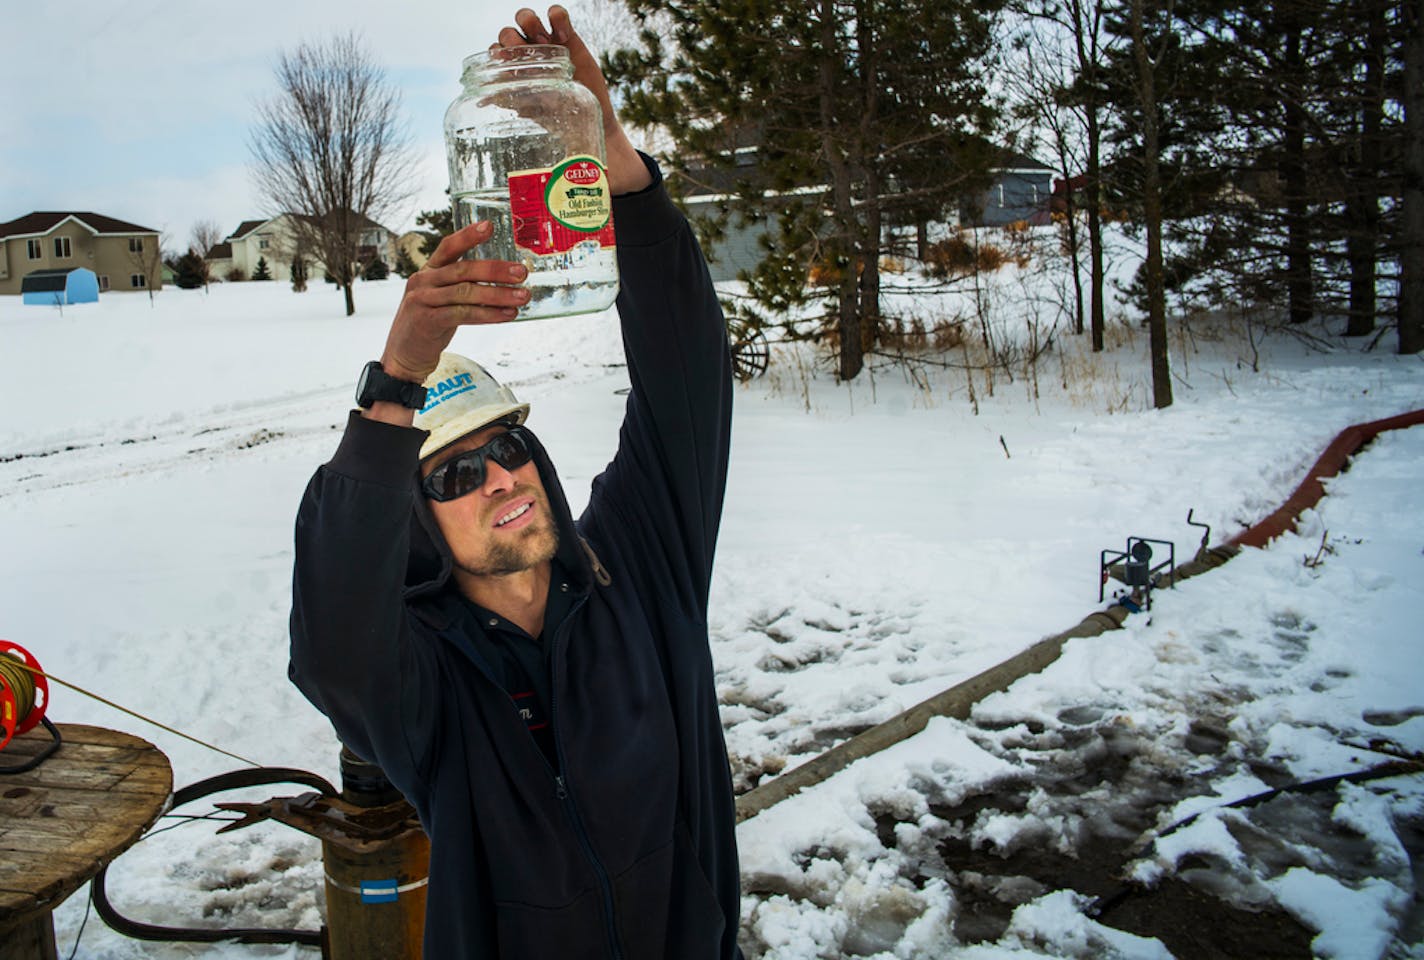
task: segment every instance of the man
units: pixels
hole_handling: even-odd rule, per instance
[[[520,10],[499,43],[552,42],[568,46],[576,75],[602,102],[621,279],[618,303],[632,385],[616,456],[593,486],[587,510],[575,521],[542,444],[522,423],[529,409],[475,364],[444,351],[459,324],[507,321],[527,298],[516,263],[460,259],[489,235],[489,224],[474,224],[445,238],[425,269],[410,277],[377,370],[364,378],[362,408],[352,413],[336,455],[312,477],[297,519],[290,675],[356,753],[380,765],[416,808],[432,843],[424,954],[432,958],[735,958],[739,904],[734,810],[706,631],[706,606],[728,454],[731,393],[725,327],[702,256],[686,221],[667,197],[656,165],[633,150],[613,111],[598,65],[557,6],[546,27],[532,10]],[[431,388],[424,410],[412,393],[423,382]]]

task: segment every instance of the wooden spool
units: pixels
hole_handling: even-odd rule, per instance
[[[87,725],[57,724],[64,741],[58,752],[31,771],[0,777],[0,960],[56,960],[52,910],[117,856],[138,841],[166,810],[172,790],[172,769],[165,755],[149,742],[125,733]],[[33,756],[51,742],[47,734],[32,732],[16,736],[5,749],[6,757],[18,760]]]

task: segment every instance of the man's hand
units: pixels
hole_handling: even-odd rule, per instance
[[[602,108],[607,167],[610,187],[614,195],[636,192],[651,184],[651,176],[629,140],[617,118],[606,83],[596,58],[572,28],[568,12],[560,5],[549,7],[547,29],[534,9],[522,8],[514,14],[517,27],[506,27],[499,33],[497,47],[514,47],[529,44],[555,44],[567,47],[574,70],[574,79],[594,93]]]
[[[420,383],[437,367],[440,356],[460,325],[496,323],[512,320],[529,299],[530,291],[521,285],[528,273],[522,263],[494,260],[465,260],[460,257],[491,237],[492,226],[487,222],[477,222],[445,237],[424,267],[409,278],[381,358],[382,368],[391,376]],[[364,413],[368,417],[402,425],[411,424],[413,412],[398,405],[380,402]]]

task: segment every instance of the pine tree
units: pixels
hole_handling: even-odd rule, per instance
[[[1404,74],[1403,92],[1404,130],[1402,149],[1402,184],[1400,254],[1401,262],[1397,316],[1400,353],[1424,353],[1424,14],[1412,0],[1406,0],[1399,13],[1404,38],[1401,55]]]
[[[195,252],[190,250],[177,258],[173,266],[175,273],[175,284],[181,289],[195,289],[205,286],[206,269],[202,258]]]
[[[268,264],[265,257],[259,257],[259,259],[251,279],[255,281],[264,281],[272,279]]]
[[[1399,155],[1398,93],[1400,32],[1384,13],[1396,0],[1276,0],[1268,5],[1239,0],[1177,0],[1169,26],[1180,49],[1175,83],[1163,94],[1162,117],[1165,285],[1179,299],[1213,305],[1278,310],[1295,323],[1321,316],[1348,316],[1347,334],[1366,335],[1383,312],[1374,295],[1379,278],[1387,276],[1398,245],[1391,232],[1397,228],[1382,203],[1392,184],[1383,158]],[[1129,201],[1136,181],[1130,145],[1140,141],[1141,126],[1133,109],[1119,110],[1119,180]]]
[[[426,258],[431,256],[442,239],[454,231],[453,212],[449,207],[445,208],[423,211],[416,217],[416,225],[430,228],[421,232],[422,236],[421,251]]]
[[[669,165],[732,184],[736,197],[706,228],[713,236],[734,218],[767,227],[764,257],[746,281],[759,306],[780,314],[820,303],[824,332],[837,346],[841,379],[856,377],[884,322],[879,264],[888,227],[939,218],[962,198],[987,188],[989,166],[998,157],[988,138],[999,113],[984,83],[999,0],[905,0],[815,0],[803,9],[757,0],[630,0],[629,7],[641,20],[665,16],[674,29],[670,48],[651,30],[644,31],[642,50],[622,50],[605,59],[605,72],[624,97],[624,118],[639,126],[665,128],[677,146]]]
[[[395,272],[402,278],[408,278],[415,273],[419,269],[404,245],[398,245],[396,260],[394,267]]]

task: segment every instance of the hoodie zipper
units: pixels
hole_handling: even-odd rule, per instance
[[[611,879],[593,847],[570,787],[563,772],[566,768],[565,755],[557,721],[557,685],[553,659],[557,656],[560,643],[575,613],[587,603],[587,595],[577,599],[568,610],[556,631],[550,665],[551,673],[550,696],[550,724],[555,745],[557,769],[553,768],[531,736],[528,745],[538,753],[545,769],[553,780],[556,799],[563,808],[583,852],[595,873],[602,905],[611,960],[623,960],[624,955],[616,924],[616,914]],[[496,688],[502,688],[478,653],[471,648],[472,660],[480,671]],[[514,700],[505,692],[513,709]]]
[[[558,716],[557,674],[551,657],[550,719],[559,770],[554,771],[555,796],[564,808],[579,843],[597,878],[607,932],[611,957],[615,960],[622,960],[624,955],[616,925],[616,914],[611,879],[593,847],[565,774],[567,767],[562,740],[559,733]],[[588,598],[582,597],[570,608],[557,629],[553,648],[554,658],[558,656],[560,642],[572,617],[586,602]]]

